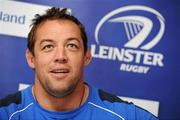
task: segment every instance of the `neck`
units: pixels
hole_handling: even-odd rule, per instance
[[[42,107],[48,110],[53,111],[69,111],[79,107],[85,102],[87,98],[89,93],[89,89],[88,86],[82,83],[79,87],[77,86],[78,89],[76,89],[69,95],[61,98],[57,98],[50,95],[47,92],[46,93],[41,86],[38,86],[34,85],[32,89],[32,91],[33,95],[36,100],[40,105]],[[41,91],[43,90],[43,92]]]

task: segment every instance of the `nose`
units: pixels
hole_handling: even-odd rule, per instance
[[[57,63],[67,63],[68,60],[65,48],[61,47],[58,47],[56,50],[55,55],[55,59],[53,60]]]

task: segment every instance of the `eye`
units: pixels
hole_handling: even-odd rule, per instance
[[[79,48],[79,46],[73,43],[69,43],[68,45],[67,43],[67,48],[71,49],[72,50],[78,50]]]
[[[44,45],[42,49],[43,51],[47,52],[53,50],[54,46],[51,44],[46,44],[48,45]]]

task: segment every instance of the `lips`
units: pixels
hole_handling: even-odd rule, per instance
[[[67,69],[54,69],[50,71],[52,72],[50,73],[56,73],[54,74],[59,73],[68,73],[70,71]]]
[[[50,70],[50,72],[53,77],[61,79],[62,78],[66,77],[70,71],[68,68],[52,68],[54,69]]]

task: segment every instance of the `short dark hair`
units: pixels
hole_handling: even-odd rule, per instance
[[[30,52],[34,55],[35,36],[37,30],[40,24],[46,21],[47,20],[68,20],[73,22],[79,27],[81,34],[81,36],[83,41],[84,49],[85,54],[87,50],[87,36],[86,34],[84,25],[79,21],[76,17],[72,16],[69,10],[70,9],[64,8],[59,8],[53,7],[49,9],[48,9],[45,14],[42,15],[36,14],[34,19],[32,21],[31,27],[32,25],[32,27],[28,35],[28,41],[27,46]]]

